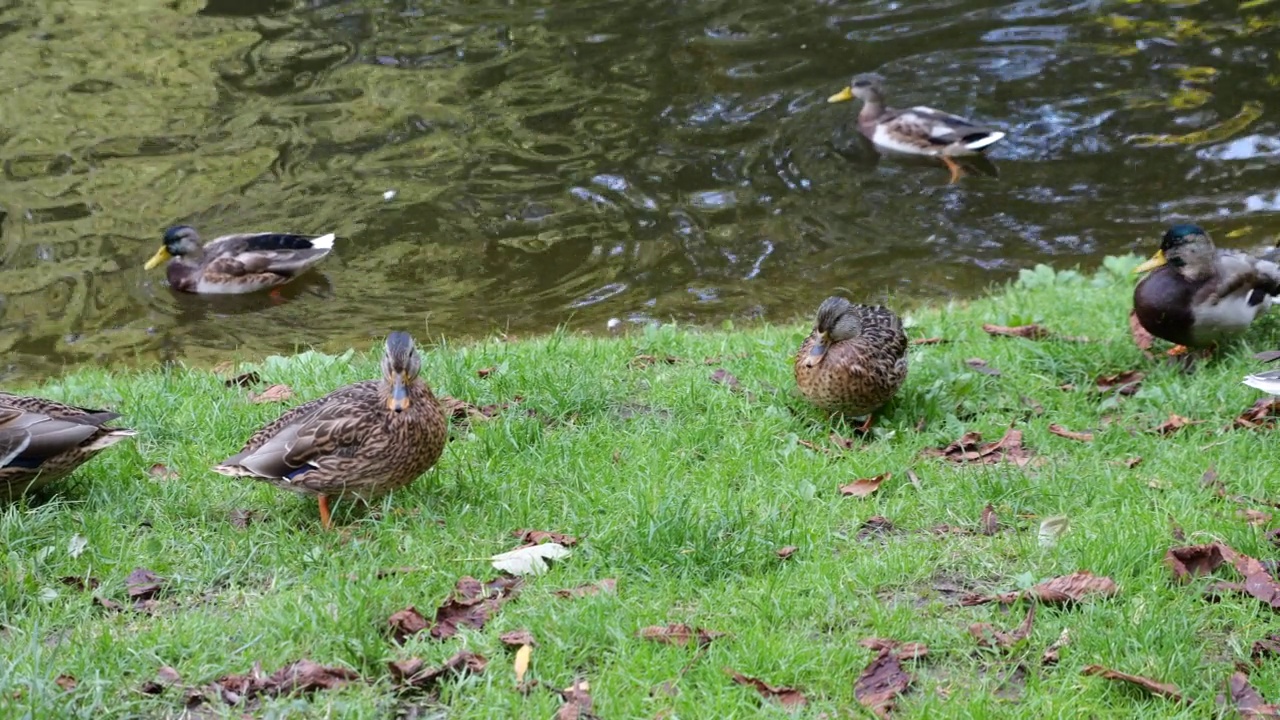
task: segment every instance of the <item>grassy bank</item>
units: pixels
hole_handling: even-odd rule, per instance
[[[1190,374],[1141,354],[1126,325],[1134,262],[1116,260],[1094,278],[1042,270],[990,298],[914,313],[909,335],[949,341],[914,346],[907,385],[868,438],[838,443],[853,433],[796,400],[789,361],[807,326],[696,333],[666,326],[611,340],[567,336],[431,350],[423,370],[437,392],[497,410],[493,418],[459,424],[438,468],[370,511],[338,505],[333,534],[320,531],[314,502],[207,470],[282,406],[253,403],[212,372],[180,369],[115,376],[88,370],[29,390],[82,404],[113,407],[139,435],[84,466],[58,495],[0,509],[0,717],[180,716],[190,693],[204,692],[194,714],[316,717],[552,718],[564,702],[557,691],[584,677],[600,718],[726,718],[788,715],[781,705],[732,680],[724,668],[804,693],[800,717],[866,717],[852,686],[876,653],[859,643],[872,636],[926,644],[928,655],[901,663],[914,680],[893,713],[900,717],[1208,717],[1236,662],[1249,662],[1251,644],[1275,631],[1274,611],[1248,595],[1231,593],[1212,603],[1201,592],[1213,580],[1237,580],[1229,570],[1178,585],[1162,560],[1179,527],[1190,544],[1218,539],[1255,558],[1274,558],[1261,514],[1275,509],[1232,497],[1280,500],[1272,433],[1226,428],[1260,396],[1238,382],[1280,338],[1273,320]],[[423,632],[397,645],[388,635],[388,617],[412,605],[430,622],[461,576],[495,577],[486,557],[515,547],[521,527],[578,536],[573,556],[527,582],[485,625],[440,641]],[[968,630],[975,622],[1010,631],[1025,618],[1026,604],[963,606],[965,594],[1011,592],[1079,569],[1111,577],[1119,592],[1075,605],[1039,607],[1029,635],[1008,648],[980,648]],[[227,705],[208,685],[260,662],[266,674],[302,658],[360,675],[340,688]],[[358,354],[348,362],[315,355],[257,365],[264,384],[288,384],[295,404],[376,372],[376,356]],[[1011,426],[1021,430],[1032,461],[962,465],[922,454],[974,431],[994,442]],[[416,656],[436,666],[464,647],[489,659],[485,672],[446,677],[429,692],[404,692],[386,663]],[[678,622],[727,633],[700,651],[638,638],[639,628]],[[1091,663],[1175,684],[1190,701],[1185,705],[1080,672]],[[514,690],[513,655],[498,636],[523,627],[535,636],[527,694]],[[161,578],[159,592],[139,610],[131,608],[125,579],[138,567]],[[1147,374],[1136,395],[1097,391],[1096,378],[1137,369]],[[1060,339],[1032,340],[987,335],[983,323],[1011,326],[1039,322]],[[1263,661],[1249,679],[1264,697],[1280,700],[1279,664]],[[843,496],[840,486],[884,473],[893,474],[867,498]],[[616,591],[562,599],[554,591],[616,579]],[[1068,517],[1069,529],[1049,545],[1037,537],[1044,518]],[[1172,413],[1197,421],[1167,436],[1151,432]],[[1041,658],[1066,629],[1070,638],[1055,666]],[[175,687],[146,686],[164,666],[181,676]],[[1228,492],[1222,498],[1200,478],[1211,465]],[[1093,434],[1087,442],[1054,434],[1050,425]]]

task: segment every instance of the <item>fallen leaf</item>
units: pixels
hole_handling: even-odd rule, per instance
[[[78,686],[78,681],[72,676],[63,674],[58,676],[55,680],[56,685],[65,691],[69,692],[74,690]]]
[[[594,595],[603,591],[611,593],[616,592],[616,579],[611,578],[602,580],[597,583],[584,585],[575,588],[555,590],[553,594],[561,598],[568,599],[579,598]]]
[[[1168,420],[1154,428],[1152,432],[1162,435],[1169,435],[1189,425],[1199,424],[1204,421],[1193,421],[1181,416],[1171,413]]]
[[[991,324],[983,324],[982,329],[989,334],[995,336],[1001,336],[1018,337],[1033,340],[1042,340],[1049,337],[1050,333],[1046,329],[1039,325],[1033,324],[1018,326],[1002,326]]]
[[[984,360],[980,358],[971,358],[964,361],[966,365],[981,373],[996,377],[1001,376],[1001,371],[992,367]]]
[[[1107,597],[1115,596],[1119,589],[1111,578],[1104,576],[1096,576],[1088,571],[1079,571],[1068,575],[1055,577],[1040,583],[1024,592],[1018,591],[987,596],[972,594],[961,599],[961,605],[968,606],[990,603],[1011,604],[1024,596],[1047,604],[1063,604],[1082,601],[1089,595],[1097,594]]]
[[[535,645],[537,644],[530,630],[525,629],[521,629],[504,633],[499,636],[499,640],[505,645],[509,647],[518,647],[524,645]]]
[[[410,606],[391,615],[388,621],[394,641],[398,644],[402,644],[409,637],[427,629],[428,625],[427,621],[414,607]]]
[[[982,534],[988,536],[995,535],[998,530],[999,522],[992,505],[988,503],[983,509],[981,515],[981,520]]]
[[[1262,525],[1271,521],[1272,515],[1266,512],[1249,508],[1242,508],[1237,511],[1237,515],[1251,525]]]
[[[886,718],[895,706],[897,696],[907,690],[913,681],[912,677],[903,670],[898,657],[891,648],[883,648],[855,681],[854,692],[858,702],[869,709],[879,718]]]
[[[1068,531],[1071,522],[1067,516],[1054,516],[1045,519],[1041,522],[1038,533],[1038,538],[1039,544],[1043,547],[1051,547],[1055,545],[1060,537]]]
[[[687,646],[690,641],[695,641],[698,646],[706,645],[716,638],[724,636],[723,632],[694,627],[684,624],[671,624],[664,626],[651,626],[643,628],[637,631],[637,636],[644,639],[666,644],[682,646]]]
[[[896,529],[894,523],[886,517],[877,515],[869,518],[862,523],[856,536],[856,540],[864,541],[871,537],[892,534]]]
[[[446,676],[457,676],[465,674],[483,674],[488,662],[484,657],[466,650],[460,650],[439,666],[422,670],[424,662],[416,657],[406,660],[389,662],[388,666],[392,675],[401,685],[418,689],[429,689]]]
[[[716,383],[725,385],[731,389],[737,391],[741,391],[741,383],[736,377],[727,371],[721,368],[714,371],[711,376],[711,380]]]
[[[1229,687],[1231,698],[1242,718],[1280,717],[1280,710],[1274,705],[1266,703],[1264,698],[1249,684],[1247,676],[1241,672],[1234,672],[1229,679]]]
[[[283,402],[292,397],[293,393],[290,387],[283,384],[274,384],[265,389],[261,394],[251,391],[247,394],[250,402],[259,404],[266,403]]]
[[[1162,683],[1146,677],[1133,675],[1106,668],[1098,665],[1087,665],[1081,672],[1087,676],[1099,676],[1105,679],[1125,682],[1141,688],[1152,694],[1179,702],[1185,702],[1185,699],[1176,685],[1169,683]]]
[[[181,683],[181,677],[177,671],[173,668],[168,666],[161,666],[158,671],[155,679],[144,682],[140,688],[140,692],[149,695],[157,695],[162,693],[167,687]]]
[[[1221,546],[1217,543],[1202,545],[1186,546],[1170,548],[1166,553],[1165,561],[1172,571],[1176,580],[1183,582],[1189,581],[1192,577],[1210,574],[1223,564],[1225,560],[1221,552]]]
[[[461,625],[480,630],[504,603],[515,597],[524,582],[519,577],[500,576],[485,584],[469,576],[459,579],[452,595],[437,609],[430,633],[433,638],[442,640],[454,636]]]
[[[999,630],[989,623],[974,623],[969,626],[969,632],[981,647],[992,647],[1009,648],[1029,636],[1031,632],[1035,614],[1036,604],[1031,604],[1025,619],[1017,628],[1009,632]]]
[[[750,677],[726,667],[722,670],[730,675],[734,682],[741,685],[753,687],[763,698],[777,700],[785,709],[795,709],[804,706],[808,701],[801,691],[795,688],[783,686],[774,686],[756,678]]]
[[[777,556],[781,559],[787,559],[799,549],[795,546],[785,546],[775,551]]]
[[[925,338],[916,338],[909,341],[909,345],[929,345],[946,343],[950,341],[941,337],[940,337],[929,337]]]
[[[360,677],[355,671],[345,668],[323,666],[307,659],[303,659],[285,666],[270,675],[264,675],[257,662],[249,675],[228,675],[214,682],[211,692],[228,704],[235,705],[246,699],[261,695],[273,697],[298,693],[307,693],[338,688]]]
[[[119,603],[113,600],[99,596],[93,596],[93,602],[107,610],[116,612],[123,611],[123,606]]]
[[[856,440],[851,438],[846,438],[835,432],[829,434],[829,440],[835,445],[841,449],[846,450],[853,450],[857,444]]]
[[[147,569],[138,567],[134,569],[125,580],[126,590],[129,597],[136,605],[154,597],[158,594],[163,584],[163,580]]]
[[[166,481],[179,479],[178,473],[169,469],[168,467],[159,463],[151,465],[148,471],[148,475],[152,478],[159,481]]]
[[[1069,430],[1058,424],[1055,423],[1048,426],[1049,432],[1064,438],[1080,442],[1091,442],[1094,438],[1093,433],[1087,432],[1078,432]]]
[[[842,495],[855,497],[866,497],[878,490],[881,484],[892,477],[891,473],[884,473],[871,478],[860,479],[850,484],[844,485],[839,488]]]
[[[1030,463],[1034,458],[1033,452],[1022,444],[1022,431],[1010,428],[1000,440],[990,443],[981,444],[981,435],[976,432],[967,432],[958,440],[943,448],[927,448],[922,454],[926,456],[939,457],[954,463],[996,464],[1004,460],[1010,461],[1021,467]]]
[[[1139,456],[1135,456],[1127,459],[1123,461],[1123,465],[1128,469],[1132,469],[1136,467],[1141,463],[1143,459]]]
[[[1277,425],[1277,420],[1280,416],[1280,398],[1269,396],[1257,400],[1251,407],[1240,414],[1233,422],[1233,427],[1247,429],[1274,429]]]
[[[643,354],[633,357],[629,364],[633,369],[642,369],[656,364],[660,362],[668,364],[676,364],[680,360],[673,355],[666,355],[662,357],[658,357],[654,355]]]
[[[78,576],[65,576],[60,578],[60,582],[65,585],[75,588],[81,592],[95,589],[99,587],[100,581],[94,577],[83,578]]]
[[[1265,535],[1273,547],[1280,548],[1280,528],[1276,528],[1268,531]]]
[[[558,711],[555,720],[583,720],[596,717],[591,713],[592,699],[589,694],[589,685],[584,679],[577,679],[572,686],[560,692],[564,703]]]
[[[539,544],[547,542],[553,542],[567,547],[576,545],[579,539],[573,536],[556,532],[552,532],[530,529],[519,529],[512,532],[513,534],[520,542],[526,543]]]
[[[1185,533],[1182,528],[1171,515],[1167,517],[1170,527],[1170,532],[1176,541],[1186,541]]]
[[[1211,465],[1203,474],[1201,478],[1201,485],[1213,489],[1218,497],[1226,497],[1226,486],[1220,481],[1215,467]]]
[[[1266,638],[1253,642],[1251,650],[1251,657],[1256,663],[1260,663],[1262,659],[1280,654],[1280,635],[1272,634]]]
[[[234,528],[245,529],[255,520],[258,515],[255,511],[244,509],[233,509],[230,514],[230,522]]]
[[[548,561],[560,560],[569,556],[573,553],[562,545],[554,542],[527,546],[495,555],[490,558],[491,563],[495,569],[515,575],[541,574],[549,569]]]
[[[486,367],[477,370],[476,373],[479,378],[487,378],[495,372],[496,372],[496,367]]]
[[[877,652],[887,649],[892,650],[901,659],[911,660],[926,656],[928,652],[927,646],[922,643],[910,642],[905,642],[889,638],[872,637],[859,640],[859,645]]]
[[[1045,413],[1045,409],[1041,403],[1028,396],[1021,396],[1020,401],[1022,404],[1030,409],[1032,414],[1039,417]]]
[[[1150,359],[1154,356],[1149,352],[1154,341],[1154,337],[1143,327],[1138,319],[1135,311],[1131,311],[1129,315],[1129,325],[1132,339],[1137,347]]]
[[[515,677],[517,685],[522,684],[531,660],[532,649],[532,645],[526,644],[520,647],[516,654],[513,665]]]
[[[253,371],[244,373],[224,381],[224,386],[229,388],[236,387],[246,388],[261,382],[260,375],[256,372]]]
[[[445,395],[437,398],[445,412],[454,422],[463,423],[487,420],[496,415],[499,410],[507,409],[506,405],[500,406],[492,405],[482,408],[471,403]]]
[[[1118,395],[1129,396],[1136,394],[1145,378],[1145,373],[1135,370],[1128,370],[1117,374],[1097,376],[1095,383],[1099,391],[1104,392],[1116,391]]]
[[[820,446],[813,442],[808,440],[797,438],[797,443],[813,451],[825,454],[829,454],[830,451],[827,448]]]
[[[1274,609],[1280,609],[1280,585],[1262,563],[1252,557],[1245,555],[1222,543],[1218,543],[1219,550],[1224,560],[1232,564],[1236,571],[1245,578],[1244,587],[1245,592]]]
[[[1069,644],[1069,629],[1064,627],[1059,637],[1052,643],[1046,649],[1041,658],[1041,664],[1045,666],[1052,666],[1057,664],[1059,660],[1059,655],[1062,648]]]

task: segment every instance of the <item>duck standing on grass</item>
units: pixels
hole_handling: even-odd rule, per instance
[[[854,304],[842,297],[829,297],[820,305],[813,330],[802,344],[794,362],[795,379],[801,392],[809,401],[823,409],[855,416],[869,415],[859,430],[868,431],[872,423],[871,414],[894,396],[906,378],[908,342],[900,318],[886,307]]]
[[[266,232],[233,234],[216,238],[202,247],[196,230],[189,226],[176,226],[165,230],[162,247],[145,263],[145,269],[150,270],[169,260],[166,272],[171,287],[182,292],[202,294],[242,294],[278,287],[290,281],[331,253],[335,235],[312,236]]]
[[[951,157],[977,155],[1005,137],[1005,133],[949,113],[924,106],[901,109],[890,108],[885,105],[883,91],[879,77],[871,74],[854,76],[849,87],[828,98],[829,103],[844,102],[856,98],[864,101],[857,118],[859,129],[875,146],[882,149],[905,154],[938,157],[951,171],[950,183],[955,183],[963,172],[961,168]]]
[[[1163,235],[1160,247],[1151,259],[1135,268],[1134,273],[1151,272],[1137,284],[1134,293],[1134,310],[1141,325],[1153,335],[1177,345],[1168,354],[1175,355],[1186,353],[1189,347],[1206,347],[1242,334],[1252,322],[1270,307],[1280,289],[1280,267],[1270,259],[1259,258],[1242,251],[1216,248],[1206,231],[1195,225],[1181,224],[1170,227]]]
[[[0,393],[0,500],[15,499],[23,494],[54,482],[66,476],[104,449],[137,433],[127,428],[105,427],[105,423],[119,417],[118,413],[74,407],[42,398]]]
[[[392,332],[386,339],[381,379],[357,382],[293,408],[255,433],[240,452],[213,468],[219,474],[260,479],[283,489],[317,496],[323,528],[332,528],[328,498],[349,495],[365,501],[409,484],[438,462],[447,439],[447,420],[430,387],[419,378],[421,360],[411,337],[405,332]]]

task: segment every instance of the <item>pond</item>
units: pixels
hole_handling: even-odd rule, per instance
[[[1270,244],[1280,227],[1280,58],[1276,3],[900,0],[499,2],[216,0],[0,0],[0,380],[33,381],[85,364],[126,366],[175,359],[202,364],[239,354],[370,346],[390,329],[406,329],[423,340],[542,332],[561,325],[603,333],[607,321],[704,323],[805,317],[832,291],[895,304],[975,293],[1038,263],[1093,266],[1106,254],[1149,251],[1171,221],[1201,222],[1224,245]],[[206,239],[246,229],[339,234],[333,256],[276,296],[192,297],[171,292],[161,270],[143,271],[167,225],[195,225]],[[1009,133],[989,152],[991,163],[950,184],[941,164],[878,156],[856,133],[856,103],[826,103],[857,72],[881,73],[892,105],[926,104],[970,116]]]

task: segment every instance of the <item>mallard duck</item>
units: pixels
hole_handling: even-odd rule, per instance
[[[857,119],[860,131],[877,147],[899,153],[937,157],[951,170],[951,183],[957,182],[963,170],[951,157],[980,154],[993,144],[1005,137],[1005,133],[949,113],[924,106],[900,109],[886,107],[880,78],[872,73],[854,76],[850,85],[828,99],[829,103],[843,102],[857,98],[864,102]]]
[[[331,233],[319,236],[312,236],[267,232],[234,234],[219,237],[202,246],[196,229],[186,225],[171,227],[164,232],[162,247],[144,264],[147,271],[169,260],[166,272],[171,288],[185,292],[201,294],[243,294],[272,288],[285,284],[324,258],[331,252],[335,236]]]
[[[320,398],[293,408],[255,433],[239,452],[213,468],[222,475],[257,478],[284,489],[317,496],[323,528],[332,528],[328,498],[351,495],[364,501],[411,483],[439,460],[447,438],[447,420],[430,387],[419,378],[421,361],[411,336],[403,332],[393,332],[386,338],[381,379],[352,383]]]
[[[852,416],[870,415],[893,397],[906,378],[908,343],[900,318],[886,307],[855,304],[842,297],[829,297],[819,306],[813,330],[802,344],[794,361],[794,372],[798,388],[809,401],[826,410],[842,412]],[[860,429],[868,430],[873,419],[869,417]]]
[[[1280,265],[1242,251],[1215,248],[1207,232],[1197,225],[1181,224],[1170,227],[1163,235],[1160,247],[1151,259],[1135,268],[1134,273],[1151,272],[1137,284],[1134,293],[1134,310],[1141,325],[1152,335],[1176,344],[1170,355],[1184,354],[1189,347],[1205,347],[1243,333],[1257,317],[1266,311],[1280,291]]]
[[[9,500],[63,478],[104,449],[137,433],[127,428],[105,427],[105,423],[119,417],[118,413],[74,407],[47,399],[0,392],[0,500]]]

